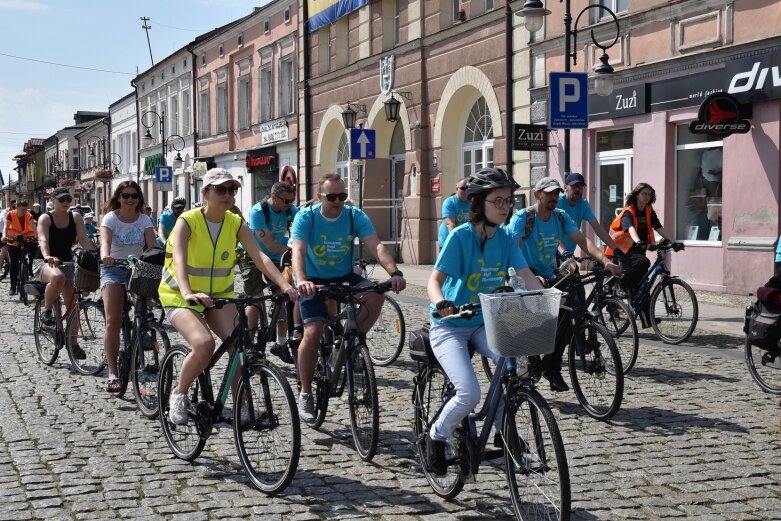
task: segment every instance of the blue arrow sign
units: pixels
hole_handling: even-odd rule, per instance
[[[376,131],[373,129],[362,129],[350,129],[350,160],[357,160],[375,159],[376,155]]]
[[[169,166],[156,166],[155,169],[155,179],[157,183],[172,183],[173,179],[173,168]]]
[[[550,128],[564,129],[569,128],[588,128],[588,75],[584,73],[551,72],[549,76],[550,122]]]

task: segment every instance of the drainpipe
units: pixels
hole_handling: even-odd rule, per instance
[[[513,63],[513,18],[514,14],[510,5],[510,0],[506,2],[505,13],[506,55],[505,62],[507,83],[506,89],[506,168],[508,173],[514,177],[513,168],[513,145],[514,129],[513,125],[514,99],[513,92],[514,88]]]
[[[312,130],[312,123],[310,85],[309,82],[310,78],[311,60],[310,54],[311,50],[310,38],[310,34],[308,26],[308,1],[302,3],[303,33],[303,47],[302,51],[303,57],[303,104],[305,132],[299,134],[303,137],[299,146],[304,148],[304,162],[307,170],[306,174],[305,193],[306,201],[312,200],[311,174],[312,170],[312,156],[310,144],[310,134]],[[302,171],[299,167],[299,184],[301,177]]]
[[[192,133],[193,153],[193,167],[196,158],[199,156],[198,145],[198,130],[197,103],[198,97],[196,94],[196,68],[197,58],[192,46],[192,43],[186,47],[191,56],[191,86],[190,90],[191,98]],[[194,172],[186,174],[186,186],[185,188],[186,208],[191,208],[191,198],[192,186],[194,186],[189,183],[193,180]]]
[[[140,116],[140,107],[139,103],[138,90],[135,77],[130,83],[134,89],[135,97],[136,123],[136,130],[137,128],[136,137],[136,163],[137,167],[136,178],[136,182],[140,184]]]

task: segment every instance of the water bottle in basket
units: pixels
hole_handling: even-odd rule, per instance
[[[508,285],[514,289],[516,293],[517,292],[525,291],[526,289],[525,283],[522,277],[517,274],[514,267],[508,267]]]

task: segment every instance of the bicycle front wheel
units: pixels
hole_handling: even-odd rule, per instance
[[[55,304],[52,308],[52,312],[53,324],[45,324],[43,321],[44,299],[41,297],[37,299],[34,311],[34,331],[33,331],[36,350],[41,361],[46,365],[52,365],[57,359],[62,343],[62,333],[60,330],[60,306]]]
[[[366,335],[372,361],[376,366],[388,366],[397,360],[403,348],[405,338],[406,328],[404,317],[399,304],[390,296],[385,293],[383,306],[378,319]]]
[[[670,344],[679,344],[687,340],[694,332],[698,318],[698,303],[693,289],[685,282],[679,279],[668,277],[656,286],[650,298],[650,320],[655,333],[663,342]]]
[[[575,326],[569,349],[569,369],[574,391],[578,400],[589,415],[598,420],[608,420],[619,410],[623,396],[624,378],[621,359],[617,348],[610,334],[603,325],[587,319]]]
[[[448,466],[446,474],[442,475],[435,474],[428,469],[426,463],[426,436],[431,428],[431,422],[452,391],[453,385],[440,367],[427,367],[423,372],[419,373],[413,396],[414,414],[414,426],[418,456],[425,476],[433,491],[439,496],[448,500],[455,498],[464,487],[464,482],[458,465]],[[446,443],[446,458],[451,461],[459,456],[454,449],[452,444]]]
[[[745,343],[745,358],[749,373],[762,390],[768,393],[776,395],[781,395],[781,346],[778,344],[769,350],[760,348],[751,344],[747,336]]]
[[[73,367],[81,375],[98,375],[104,368],[106,364],[105,359],[103,341],[105,333],[105,320],[104,309],[102,305],[93,301],[81,301],[79,305],[79,310],[68,317],[65,338],[69,356]],[[80,350],[76,350],[77,345]]]
[[[248,369],[249,379],[240,382],[236,395],[234,413],[234,439],[241,464],[254,487],[269,495],[275,495],[287,487],[295,475],[300,455],[300,426],[297,405],[289,384],[284,376],[268,361],[256,363]]]
[[[142,414],[149,418],[155,418],[159,411],[158,378],[160,359],[170,347],[170,343],[167,334],[156,321],[150,321],[142,326],[142,340],[134,343],[131,351],[130,370],[130,380],[133,386],[133,391],[137,407]]]
[[[363,461],[370,461],[376,453],[379,435],[379,405],[376,378],[368,348],[364,345],[357,345],[352,354],[352,360],[348,367],[352,374],[353,384],[349,390],[349,401],[351,428],[354,441],[357,451]]]
[[[189,350],[183,346],[174,346],[164,355],[161,364],[158,385],[160,408],[160,420],[165,439],[175,456],[186,461],[193,461],[201,454],[207,440],[200,436],[198,429],[192,419],[185,425],[178,425],[171,422],[169,418],[169,403],[171,390],[178,386],[180,375],[181,365]],[[197,404],[200,400],[205,399],[199,377],[190,387],[187,393],[191,404]]]
[[[502,432],[502,440],[507,481],[514,511],[518,520],[535,519],[569,519],[571,506],[570,479],[564,445],[557,423],[545,399],[535,390],[517,388],[510,398],[509,406],[506,410]]]
[[[629,373],[636,363],[639,349],[639,335],[632,311],[626,303],[618,299],[610,298],[601,300],[599,310],[599,321],[610,333],[618,348],[623,366],[624,375]]]
[[[19,299],[25,306],[29,306],[29,299],[24,287],[29,278],[29,269],[24,255],[20,260],[19,275],[19,279],[17,283]]]

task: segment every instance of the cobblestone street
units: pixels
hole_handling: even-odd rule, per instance
[[[320,432],[302,426],[302,457],[293,483],[279,497],[269,498],[249,486],[238,463],[230,427],[223,424],[193,465],[173,457],[164,440],[158,421],[144,420],[130,400],[119,400],[105,392],[104,377],[83,377],[72,372],[65,352],[51,368],[37,360],[31,329],[33,311],[4,296],[5,303],[0,312],[3,326],[0,351],[0,519],[240,519],[513,519],[501,462],[481,468],[481,474],[452,502],[443,501],[432,492],[420,469],[412,443],[411,383],[416,366],[407,360],[406,348],[399,361],[389,368],[376,367],[381,401],[381,437],[378,453],[371,465],[361,462],[352,445],[347,407],[336,398]],[[781,471],[779,467],[779,408],[776,399],[761,392],[749,376],[742,359],[742,338],[699,331],[687,346],[665,346],[644,335],[636,368],[627,378],[622,408],[610,423],[597,422],[583,413],[572,392],[555,394],[543,389],[560,424],[570,465],[574,519],[781,519]],[[419,327],[425,318],[424,300],[414,296],[400,296],[409,330]]]

